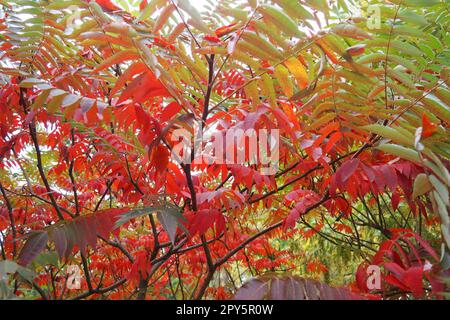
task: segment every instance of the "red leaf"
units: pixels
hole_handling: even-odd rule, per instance
[[[225,228],[225,219],[223,215],[219,210],[215,209],[204,209],[196,212],[190,217],[188,217],[189,224],[188,229],[191,236],[193,236],[198,233],[198,234],[203,235],[207,230],[211,228],[215,225],[216,233],[217,235],[223,232]]]
[[[103,8],[107,10],[105,11],[117,11],[121,10],[121,9],[112,3],[111,0],[94,0]]]
[[[167,48],[173,50],[175,50],[175,46],[170,43],[165,39],[161,37],[155,37],[153,43],[158,46],[162,48]]]
[[[135,259],[130,271],[127,276],[127,279],[131,280],[136,283],[139,283],[140,278],[145,278],[150,274],[152,266],[150,260],[149,253],[145,250],[141,250],[135,255]]]
[[[361,290],[361,292],[368,293],[369,291],[368,287],[367,286],[367,282],[368,276],[367,271],[368,265],[367,263],[363,263],[358,266],[355,276],[356,282],[356,284],[359,290]]]
[[[217,37],[220,37],[229,33],[235,30],[234,29],[233,27],[237,24],[235,23],[225,26],[223,26],[219,28],[214,31]]]
[[[146,100],[151,97],[163,96],[167,96],[170,94],[168,92],[160,82],[154,75],[154,74],[149,71],[142,74],[133,80],[127,87],[122,94],[116,104],[120,104],[130,99],[136,103],[142,102]]]
[[[366,44],[357,44],[359,45],[355,45],[346,49],[347,53],[351,55],[351,56],[355,56],[363,54],[365,50]]]
[[[164,109],[160,117],[161,122],[165,122],[169,120],[175,115],[179,112],[180,112],[182,108],[177,102],[173,102],[164,108]]]
[[[310,190],[295,190],[286,195],[285,199],[288,203],[295,202],[296,204],[289,214],[285,220],[283,224],[284,228],[290,228],[294,227],[296,222],[300,216],[304,214],[309,207],[317,203],[320,199],[319,195],[314,192]]]
[[[405,285],[407,285],[416,299],[421,298],[423,295],[424,290],[423,289],[423,267],[421,266],[415,266],[417,267],[412,267],[406,270],[403,276],[402,281]]]
[[[116,82],[113,88],[110,93],[111,95],[115,95],[120,89],[124,88],[126,82],[130,80],[137,74],[139,74],[147,70],[147,66],[142,62],[137,62],[133,64],[121,75],[121,76]]]
[[[395,191],[397,187],[398,182],[397,181],[397,177],[396,172],[393,167],[388,165],[385,165],[380,167],[380,171],[382,174],[386,183],[392,191]]]
[[[397,210],[399,202],[400,202],[400,197],[399,192],[395,192],[392,194],[391,203],[392,207],[394,211]]]
[[[422,115],[422,137],[426,138],[434,134],[437,130],[438,125],[431,122],[428,118],[424,112]]]
[[[150,161],[155,168],[156,174],[155,183],[156,181],[156,188],[160,187],[163,183],[164,178],[169,160],[170,153],[168,149],[164,146],[159,144],[155,147],[150,149],[151,154],[149,156]]]
[[[336,143],[342,139],[342,133],[340,132],[336,132],[332,134],[329,139],[324,150],[326,154],[327,153],[336,145]]]
[[[145,9],[145,8],[148,4],[147,0],[141,0],[141,2],[139,6],[140,10],[141,11]]]
[[[205,34],[204,39],[210,42],[217,43],[219,43],[221,40],[217,37],[212,36],[208,35],[206,35]]]
[[[358,167],[360,163],[361,162],[357,159],[352,159],[348,161],[347,161],[338,169],[333,178],[335,181],[336,186],[342,191],[344,191],[345,187],[345,185],[348,180],[354,173]]]

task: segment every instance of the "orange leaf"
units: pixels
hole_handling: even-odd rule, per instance
[[[124,51],[120,51],[117,53],[111,56],[102,62],[93,72],[95,73],[102,70],[107,68],[115,64],[116,64],[129,60],[137,59],[141,56],[136,52],[132,50],[126,50]]]
[[[422,115],[422,137],[426,138],[434,134],[437,130],[438,125],[431,122],[428,118],[424,112]]]
[[[237,24],[235,23],[225,26],[223,26],[219,28],[214,31],[217,37],[221,37],[229,33],[234,31],[235,30],[234,26]]]
[[[308,79],[308,74],[302,63],[297,59],[293,57],[290,58],[284,62],[284,64],[294,76],[297,82],[297,85],[302,89],[306,88],[307,87],[309,78]]]

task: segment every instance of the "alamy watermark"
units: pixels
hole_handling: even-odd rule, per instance
[[[70,265],[67,267],[66,274],[67,274],[66,287],[71,290],[77,290],[81,289],[81,280],[83,277],[80,269],[78,265]]]
[[[201,126],[195,125],[193,131],[182,128],[174,130],[170,138],[174,145],[171,151],[171,159],[182,164],[226,164],[257,165],[261,174],[266,175],[272,175],[276,173],[278,169],[279,159],[280,134],[278,129],[255,129],[251,128],[247,129],[236,127],[221,130],[205,131],[201,130]]]
[[[369,265],[366,271],[367,276],[366,285],[369,290],[380,290],[381,288],[381,270],[379,266],[377,265]]]
[[[362,17],[366,19],[366,27],[370,30],[376,30],[381,28],[381,6],[376,4],[371,4],[369,5],[366,1],[362,1],[361,0],[360,5],[357,9],[356,7],[357,12],[356,17]]]
[[[81,12],[79,7],[75,5],[71,5],[66,9],[72,13],[67,17],[67,18],[65,22],[66,26],[66,31],[65,29],[66,34],[69,34],[73,32],[76,25],[81,24]]]

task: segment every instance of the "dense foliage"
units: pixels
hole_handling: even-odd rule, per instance
[[[449,186],[449,39],[448,32],[449,4],[444,0],[281,0],[215,0],[200,9],[187,0],[55,0],[0,0],[0,297],[34,299],[219,299],[238,298],[309,298],[438,299],[448,297],[450,257]],[[279,129],[279,162],[274,173],[263,174],[264,164],[247,150],[243,163],[179,163],[170,155],[175,145],[174,132],[181,128],[193,133],[195,125],[205,132],[226,132],[232,129]],[[372,266],[380,267],[381,287],[368,286]],[[81,279],[81,287],[74,289],[72,279]]]

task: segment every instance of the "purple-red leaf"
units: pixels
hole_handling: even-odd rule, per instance
[[[44,249],[46,245],[48,240],[48,236],[46,232],[35,232],[28,236],[28,238],[23,247],[19,255],[18,261],[20,265],[25,266],[32,262],[40,252]]]
[[[337,288],[331,287],[326,284],[313,280],[301,278],[296,276],[283,276],[267,275],[256,279],[252,279],[242,286],[238,291],[234,297],[235,300],[318,300],[361,300],[365,297],[356,294],[345,288]]]

